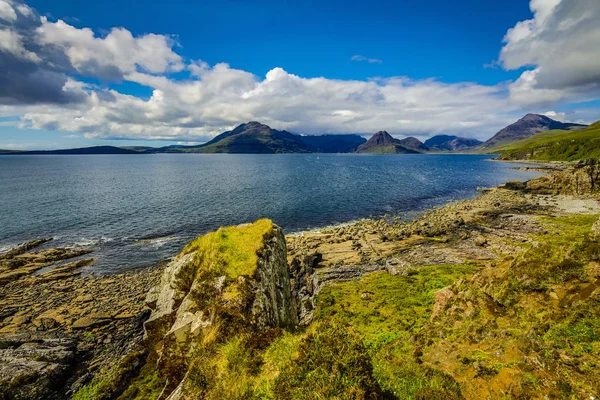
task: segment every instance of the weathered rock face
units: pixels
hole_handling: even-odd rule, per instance
[[[287,262],[286,245],[285,238],[280,228],[275,227],[272,236],[265,241],[265,247],[261,257],[259,257],[253,285],[254,299],[251,311],[255,326],[260,329],[268,327],[284,327],[293,325],[297,322],[291,293],[289,268]]]
[[[45,337],[38,334],[4,335],[0,341],[0,391],[3,399],[5,394],[11,399],[43,399],[58,398],[58,392],[67,374],[74,365],[76,345],[74,340],[66,338],[54,338],[50,336]]]
[[[157,364],[159,373],[168,380],[160,399],[179,399],[188,396],[189,369],[203,352],[209,352],[211,340],[225,341],[229,336],[245,332],[255,332],[267,328],[280,328],[297,324],[295,307],[291,292],[285,238],[280,228],[273,225],[269,232],[257,240],[262,240],[255,267],[250,275],[242,274],[233,277],[230,269],[202,269],[201,263],[211,263],[201,249],[180,255],[164,271],[160,284],[149,292],[146,301],[153,311],[145,326],[146,338],[154,354],[150,356]]]

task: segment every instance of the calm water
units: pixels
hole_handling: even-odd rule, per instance
[[[116,272],[152,264],[179,251],[191,238],[224,225],[237,224],[268,216],[288,232],[334,224],[371,216],[416,211],[445,202],[475,196],[477,187],[494,186],[509,180],[527,180],[539,174],[509,169],[512,165],[486,161],[486,156],[460,155],[217,155],[168,155],[0,156],[0,250],[33,238],[55,237],[51,245],[92,245],[99,262],[91,268],[98,272]]]

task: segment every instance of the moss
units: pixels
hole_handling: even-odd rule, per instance
[[[112,399],[118,397],[127,387],[131,379],[138,375],[143,362],[147,354],[144,350],[135,351],[122,358],[116,365],[108,369],[104,369],[97,373],[89,384],[79,389],[73,396],[73,400],[97,400]]]
[[[317,320],[337,323],[352,327],[364,337],[366,347],[374,369],[374,377],[382,389],[398,398],[415,398],[450,399],[461,398],[460,388],[453,378],[443,373],[424,366],[420,361],[421,351],[411,338],[418,334],[429,321],[434,303],[434,293],[459,279],[468,277],[480,268],[475,264],[441,265],[420,267],[410,276],[392,276],[384,272],[369,274],[358,280],[336,284],[323,288],[317,302]]]
[[[257,266],[258,257],[264,246],[264,238],[272,235],[274,227],[273,222],[265,218],[250,224],[223,228],[200,237],[189,243],[183,250],[183,255],[196,251],[197,253],[193,260],[192,265],[197,273],[205,273],[210,270],[217,274],[223,274],[232,279],[242,276],[252,276]]]
[[[417,332],[429,320],[434,302],[434,293],[459,279],[475,272],[479,268],[474,263],[463,265],[443,265],[419,267],[412,276],[392,276],[385,272],[379,272],[367,275],[358,280],[336,284],[323,288],[317,300],[317,318],[321,320],[333,319],[345,325],[352,326],[365,336],[367,345],[378,348],[402,336],[407,332]]]
[[[149,363],[142,368],[139,375],[132,381],[128,387],[119,398],[119,400],[154,400],[158,398],[165,384],[165,381],[159,377],[155,365]]]
[[[276,399],[313,399],[317,398],[360,399],[381,398],[383,394],[373,375],[373,368],[362,339],[353,329],[334,324],[325,324],[317,327],[304,338],[298,347],[298,354],[290,368],[286,368],[275,380],[274,393]]]

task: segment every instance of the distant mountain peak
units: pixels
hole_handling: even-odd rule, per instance
[[[429,149],[439,151],[461,151],[469,149],[475,147],[480,146],[483,142],[476,139],[469,138],[465,138],[452,135],[436,135],[429,139],[424,143]]]
[[[498,132],[483,145],[484,148],[492,148],[525,139],[547,130],[563,129],[565,130],[582,127],[585,127],[585,125],[570,123],[563,123],[546,116],[538,114],[528,113],[513,124],[509,125]]]
[[[420,151],[415,150],[405,147],[400,140],[394,138],[386,131],[378,131],[365,143],[358,147],[357,152],[362,153],[376,153],[399,154],[410,154],[419,153]]]

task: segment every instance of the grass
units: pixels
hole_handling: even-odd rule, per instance
[[[366,275],[359,280],[341,283],[325,287],[319,295],[317,305],[317,318],[321,320],[334,320],[346,325],[355,327],[365,338],[368,346],[379,347],[409,333],[417,332],[430,317],[434,301],[434,293],[451,284],[458,279],[474,273],[478,269],[474,263],[463,265],[441,265],[420,267],[415,274],[408,276],[390,275],[386,272],[379,272]]]
[[[317,316],[318,320],[328,323],[338,323],[344,326],[352,326],[363,338],[373,364],[375,378],[382,390],[398,398],[443,398],[447,399],[460,398],[460,391],[453,379],[442,373],[423,366],[419,361],[419,349],[409,340],[426,325],[430,318],[434,302],[434,293],[461,278],[468,277],[478,270],[478,266],[474,264],[464,265],[441,265],[420,267],[415,274],[408,276],[392,276],[384,272],[369,274],[356,281],[341,283],[324,288],[319,296]]]
[[[600,158],[600,124],[596,123],[583,130],[579,131],[553,130],[547,131],[517,142],[495,148],[489,151],[491,153],[501,153],[501,159],[509,160],[512,159],[525,159],[545,161],[570,161],[595,158]]]
[[[210,271],[220,274],[224,274],[229,278],[234,279],[240,276],[252,276],[256,268],[259,255],[263,248],[263,238],[272,234],[274,225],[269,219],[261,219],[251,224],[222,228],[216,231],[197,238],[188,244],[183,251],[183,255],[196,251],[198,252],[193,262],[195,270]]]

